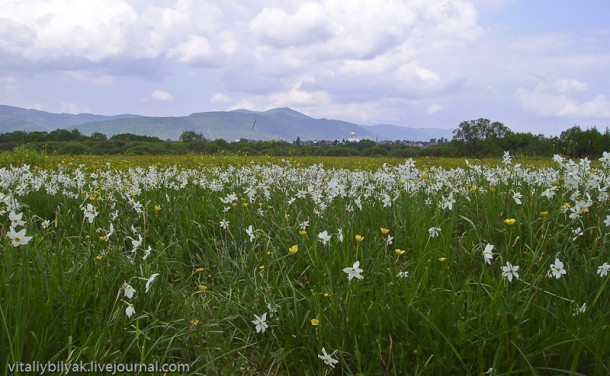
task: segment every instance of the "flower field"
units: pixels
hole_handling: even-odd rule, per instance
[[[508,153],[498,161],[343,159],[259,159],[219,158],[143,160],[105,159],[98,157],[42,158],[34,166],[0,167],[0,366],[5,373],[16,362],[189,363],[191,374],[298,375],[349,374],[442,375],[512,375],[529,374],[610,375],[610,152],[595,160],[566,160],[557,155],[553,160],[517,163]]]

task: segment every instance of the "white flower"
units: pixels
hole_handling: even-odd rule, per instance
[[[398,278],[404,278],[408,277],[409,271],[400,271],[397,275]]]
[[[227,229],[229,226],[229,221],[228,221],[224,219],[222,219],[219,224],[222,229]]]
[[[359,268],[359,261],[356,261],[353,265],[352,267],[347,267],[343,269],[344,272],[348,274],[348,280],[350,280],[353,278],[363,279],[363,275],[362,277],[361,273],[363,270]]]
[[[512,157],[508,151],[505,151],[503,157],[503,163],[507,165],[511,164],[512,162]]]
[[[146,248],[145,253],[143,257],[141,258],[144,260],[146,260],[149,256],[152,250],[150,244],[147,249]]]
[[[7,236],[11,239],[12,243],[12,246],[16,247],[22,245],[26,245],[33,238],[30,236],[26,236],[26,231],[27,230],[23,229],[16,233],[13,227],[9,227],[9,232],[8,230]]]
[[[488,243],[483,251],[483,253],[484,259],[486,264],[491,264],[491,262],[493,259],[493,255],[492,250],[494,249],[494,245],[489,244]]]
[[[453,197],[453,193],[451,192],[446,199],[443,195],[442,197],[442,201],[441,206],[443,210],[447,209],[452,211],[453,205],[456,202],[454,198]]]
[[[138,292],[130,285],[125,281],[122,287],[124,294],[124,296],[130,299],[133,297],[134,293]]]
[[[253,242],[255,240],[255,236],[254,231],[252,225],[249,226],[249,227],[245,229],[245,231],[250,237],[250,242]]]
[[[255,318],[256,319],[251,322],[255,324],[257,333],[261,332],[265,332],[266,328],[268,328],[268,324],[265,322],[267,313],[265,313],[260,317],[254,314]]]
[[[573,316],[575,316],[579,314],[585,313],[586,311],[587,306],[586,305],[586,301],[582,306],[578,307],[577,306],[574,310]]]
[[[441,230],[441,228],[437,227],[432,227],[428,229],[429,234],[431,238],[434,238],[438,236]]]
[[[136,252],[138,248],[142,245],[142,237],[139,233],[138,236],[138,240],[136,240],[132,238],[129,239],[131,239],[132,247],[132,252]]]
[[[308,220],[301,222],[299,225],[301,230],[306,230],[309,225],[309,221]]]
[[[98,215],[98,212],[97,212],[95,207],[91,204],[86,204],[88,205],[84,208],[82,208],[85,218],[89,221],[87,222],[92,223],[94,218]]]
[[[151,275],[147,281],[146,284],[145,292],[148,293],[150,286],[158,276],[159,274],[160,273],[155,273]]]
[[[278,306],[277,305],[273,305],[270,303],[267,304],[267,306],[270,319],[271,317],[272,319],[273,315],[277,313]]]
[[[604,224],[608,227],[610,227],[610,215],[607,215],[606,219],[604,220]]]
[[[519,274],[516,272],[518,271],[520,267],[515,265],[514,267],[510,262],[507,262],[506,265],[501,268],[502,270],[502,276],[506,278],[511,282],[512,282],[513,277],[517,279],[519,278]]]
[[[132,304],[128,304],[128,305],[125,311],[126,315],[130,318],[132,315],[136,313],[134,306]]]
[[[598,267],[597,274],[601,275],[600,276],[600,277],[604,277],[608,275],[608,273],[610,270],[610,263],[609,265],[606,261],[605,263]]]
[[[11,225],[9,226],[16,228],[17,226],[21,226],[25,225],[26,222],[22,220],[23,214],[23,213],[16,214],[13,210],[9,214],[9,220],[11,221]]]
[[[44,230],[45,229],[50,225],[50,221],[48,220],[43,220],[45,221],[42,221],[41,226]]]
[[[579,238],[578,237],[585,235],[580,227],[577,228],[572,230],[573,236],[572,240],[575,241]]]
[[[322,244],[326,245],[329,240],[330,242],[331,237],[325,229],[324,231],[319,233],[317,236],[322,243]]]
[[[338,362],[339,361],[331,357],[336,353],[336,351],[330,354],[326,352],[325,348],[322,348],[322,354],[318,355],[319,359],[323,360],[325,364],[331,367],[332,368],[336,367],[335,366]]]
[[[551,264],[550,267],[552,275],[553,276],[557,279],[559,279],[562,275],[567,273],[565,269],[564,268],[564,264],[557,258],[556,257],[554,264]]]
[[[391,245],[393,244],[393,240],[394,238],[390,235],[387,236],[386,245]]]
[[[521,197],[522,199],[522,194],[520,192],[516,192],[513,194],[513,198],[516,204],[520,205],[522,204]]]

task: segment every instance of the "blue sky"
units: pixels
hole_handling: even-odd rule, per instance
[[[422,0],[219,1],[193,0],[0,0],[0,103],[52,112],[111,114],[128,113],[158,116],[181,116],[196,112],[244,108],[258,111],[287,106],[313,117],[332,118],[366,124],[393,124],[414,127],[454,128],[462,121],[483,117],[502,122],[513,130],[556,135],[573,125],[610,127],[610,25],[605,19],[610,12],[610,1]]]

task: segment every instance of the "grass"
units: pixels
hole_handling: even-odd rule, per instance
[[[57,161],[0,170],[0,191],[4,196],[0,249],[0,369],[17,362],[94,361],[100,363],[189,363],[191,374],[383,374],[406,375],[484,374],[503,375],[532,374],[608,375],[610,357],[608,276],[600,276],[599,267],[610,260],[607,189],[610,167],[606,164],[534,162],[523,167],[491,161],[419,160],[415,162],[360,158],[347,170],[348,159],[278,159],[193,158],[131,159],[124,163],[89,157],[70,157],[57,169]],[[15,247],[9,238],[9,212],[22,213],[30,243]],[[359,260],[364,278],[349,280],[343,269],[351,266]],[[509,282],[501,272],[507,262],[519,266],[519,277]],[[555,258],[564,263],[567,274],[557,278],[548,276]],[[319,358],[323,348],[338,361],[333,369]],[[257,332],[252,320],[266,313],[266,331]],[[486,265],[482,252],[487,244],[493,244],[493,261]],[[85,215],[89,203],[97,214],[90,224]],[[317,235],[325,231],[332,237],[325,245]],[[125,296],[126,283],[136,290],[132,298]],[[553,198],[540,196],[553,186]],[[433,227],[441,228],[436,238],[428,230]],[[130,304],[136,312],[130,317],[125,313]],[[518,191],[522,196],[520,205],[514,197]],[[181,169],[170,167],[172,159]]]

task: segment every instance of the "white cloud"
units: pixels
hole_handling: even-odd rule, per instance
[[[226,95],[222,93],[216,93],[210,98],[210,102],[215,103],[225,103],[230,101],[229,97]]]
[[[571,91],[582,91],[588,89],[588,84],[572,79],[563,79],[557,81],[552,85],[538,84],[534,90],[528,90],[521,87],[516,90],[515,95],[516,100],[526,111],[531,112],[539,116],[578,117],[601,118],[605,118],[610,117],[610,100],[604,95],[598,95],[592,99],[579,101],[578,99],[565,95]]]
[[[63,113],[77,114],[84,113],[89,113],[89,110],[87,106],[81,106],[74,103],[61,101],[60,105],[62,114]]]
[[[438,104],[432,103],[427,106],[426,112],[429,114],[433,114],[438,112],[442,110],[443,108],[443,106]]]
[[[157,101],[169,101],[173,99],[174,97],[170,94],[167,92],[160,90],[156,90],[151,93],[151,98]]]

